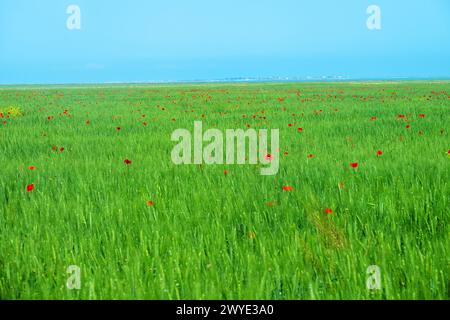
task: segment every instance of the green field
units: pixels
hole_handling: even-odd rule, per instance
[[[290,83],[12,87],[0,87],[0,162],[0,299],[449,299],[450,197],[450,82]],[[259,172],[260,165],[174,165],[171,159],[171,133],[179,127],[192,131],[195,120],[203,122],[203,128],[233,129],[264,128],[280,130],[280,168],[277,175],[263,177]],[[69,265],[78,265],[81,271],[81,289],[69,290],[66,285]],[[370,290],[366,287],[367,268],[372,265],[380,267],[381,288]],[[355,169],[349,163],[359,163]],[[283,186],[293,187],[289,192]]]

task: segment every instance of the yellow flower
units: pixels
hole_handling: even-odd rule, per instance
[[[256,233],[253,231],[249,231],[247,234],[248,238],[250,239],[254,239],[256,237]]]

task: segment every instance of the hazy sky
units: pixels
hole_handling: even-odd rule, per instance
[[[170,80],[217,79],[233,77],[299,77],[328,75],[358,78],[425,77],[450,77],[450,0],[376,0],[372,1],[358,0],[270,0],[159,0],[0,0],[0,83],[57,83]],[[69,30],[66,25],[69,15],[65,12],[70,4],[78,5],[81,11],[81,30]],[[381,8],[381,30],[369,30],[366,24],[369,15],[366,10],[373,3]]]

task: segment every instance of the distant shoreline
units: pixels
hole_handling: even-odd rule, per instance
[[[222,85],[245,84],[290,84],[299,83],[303,84],[312,83],[325,83],[329,84],[336,83],[388,83],[411,82],[445,82],[450,81],[450,76],[448,77],[434,78],[409,78],[405,77],[387,78],[341,78],[294,79],[270,78],[246,78],[211,80],[188,80],[154,81],[116,82],[89,82],[85,83],[81,82],[67,83],[36,83],[0,84],[0,89],[24,87],[28,88],[37,87],[86,87],[117,87],[140,86],[180,85],[209,85],[213,84]]]

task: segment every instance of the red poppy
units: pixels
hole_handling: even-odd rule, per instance
[[[37,168],[34,166],[30,166],[27,168],[31,171],[35,170]]]
[[[377,156],[380,156],[384,153],[380,150],[379,150],[376,152]]]
[[[300,132],[304,131],[303,130],[303,128],[299,127],[298,130]]]
[[[28,186],[27,184],[26,191],[27,192],[31,192],[34,188],[35,187],[34,184],[29,184]]]
[[[124,162],[126,165],[129,165],[133,162],[131,160],[127,159],[125,159]]]
[[[86,122],[87,125],[90,125],[90,121],[88,119]]]
[[[409,123],[407,126],[406,124],[406,128],[409,129],[410,127]]]
[[[314,157],[314,155],[312,154],[308,154],[307,158],[311,158],[310,159]]]
[[[349,164],[351,165],[350,166],[353,168],[357,168],[359,164],[357,162],[353,162]]]
[[[266,153],[265,160],[270,161],[272,161],[273,160],[273,156],[271,154],[267,154]]]
[[[60,148],[60,152],[62,152],[66,149],[63,147],[62,147]]]
[[[334,211],[330,208],[326,208],[325,211],[326,214],[332,214],[333,212]]]
[[[419,114],[420,119],[421,118],[425,118],[425,114]]]
[[[55,151],[59,148],[57,146],[53,146],[52,149],[54,151]]]
[[[0,118],[4,118],[4,117],[3,113],[0,113]]]
[[[293,187],[291,186],[282,186],[282,189],[285,191],[292,191],[293,189]]]
[[[288,155],[289,154],[286,150],[284,153],[284,155]]]
[[[228,175],[229,171],[228,170],[224,170],[224,175]]]
[[[371,121],[373,121],[377,120],[377,117],[376,116],[372,116],[371,119]]]
[[[292,124],[290,123],[287,125],[290,127],[292,127]]]
[[[154,201],[152,201],[150,200],[146,202],[147,206],[153,206],[155,204]]]

